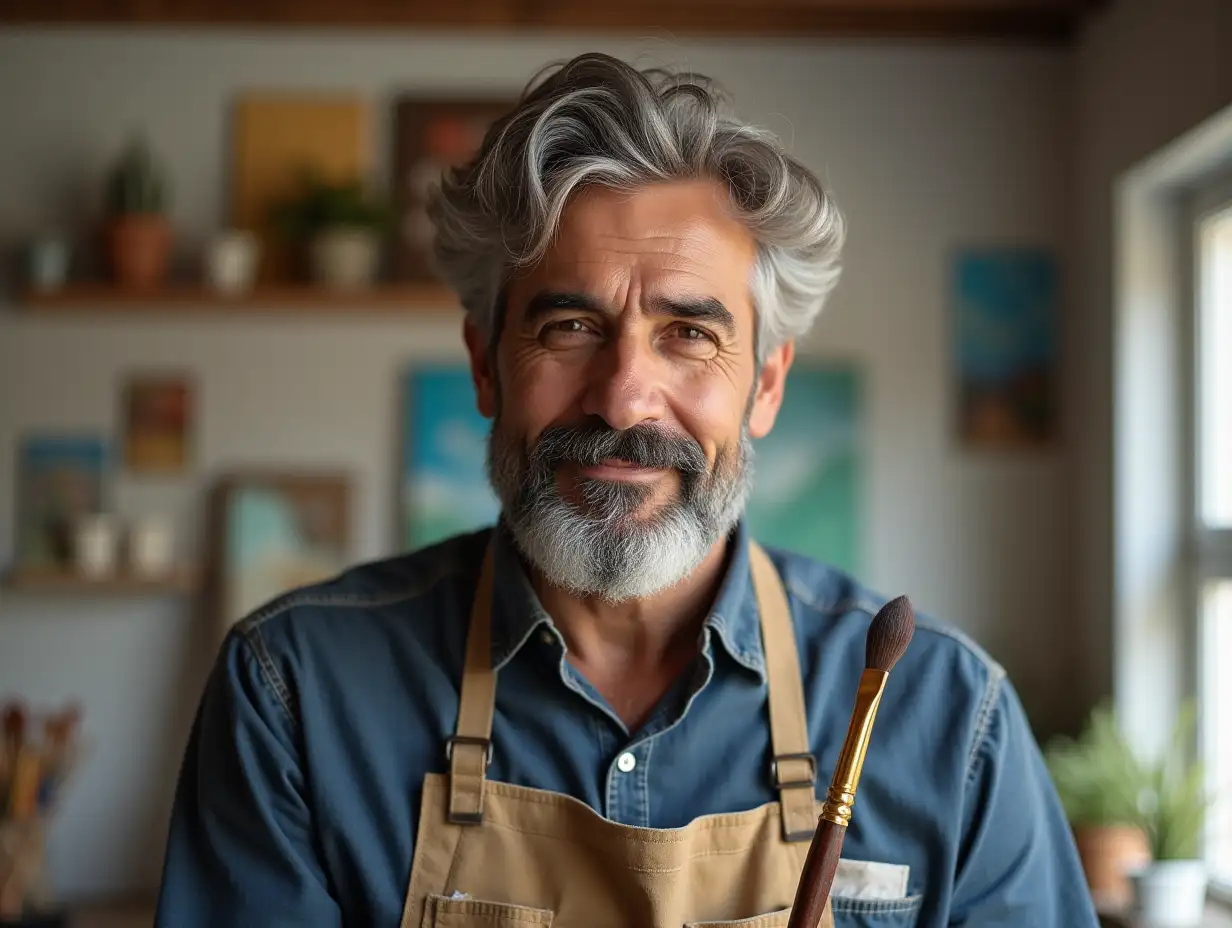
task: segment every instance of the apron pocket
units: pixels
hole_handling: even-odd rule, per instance
[[[788,925],[791,909],[787,908],[770,913],[736,920],[711,921],[686,923],[685,928],[784,928]]]
[[[922,903],[922,894],[898,899],[875,899],[832,896],[830,902],[833,913],[835,928],[915,928]]]
[[[469,898],[455,898],[439,895],[429,895],[426,900],[422,928],[529,928],[533,926],[551,926],[554,912],[548,910]]]

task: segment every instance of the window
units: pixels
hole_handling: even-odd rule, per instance
[[[1208,828],[1206,854],[1213,878],[1221,888],[1232,889],[1232,200],[1227,199],[1199,213],[1194,230],[1196,267],[1194,336],[1195,358],[1193,485],[1195,539],[1194,602],[1198,609],[1202,716],[1202,746],[1211,786],[1221,794]]]

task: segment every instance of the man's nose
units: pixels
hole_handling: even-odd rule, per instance
[[[623,430],[648,421],[657,421],[663,417],[665,400],[661,373],[662,361],[650,345],[628,333],[623,333],[612,339],[592,357],[587,389],[583,399],[583,411],[588,415],[600,416],[612,429]]]

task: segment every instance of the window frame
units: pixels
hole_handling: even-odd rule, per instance
[[[1204,267],[1201,235],[1204,222],[1225,214],[1232,218],[1232,172],[1228,172],[1190,192],[1188,209],[1183,211],[1189,273],[1182,275],[1186,283],[1184,322],[1182,370],[1188,373],[1184,377],[1182,431],[1184,443],[1184,501],[1187,527],[1184,604],[1190,625],[1186,649],[1198,707],[1197,749],[1201,759],[1209,756],[1210,714],[1214,709],[1207,705],[1207,670],[1203,646],[1208,639],[1207,612],[1203,599],[1208,585],[1222,580],[1232,582],[1232,527],[1214,529],[1205,525],[1202,515],[1203,459],[1202,409],[1203,361]],[[1232,871],[1211,877],[1211,893],[1225,903],[1232,904]],[[1232,725],[1224,724],[1225,737],[1232,737]]]

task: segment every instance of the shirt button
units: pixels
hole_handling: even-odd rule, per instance
[[[635,756],[629,752],[625,752],[620,755],[617,760],[617,768],[622,772],[627,773],[634,770],[637,762]]]
[[[554,640],[552,633],[545,629],[540,632],[540,639],[544,644],[549,645],[553,644]]]

